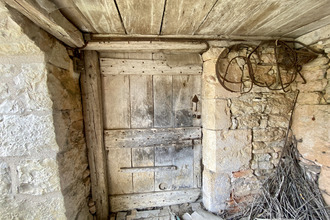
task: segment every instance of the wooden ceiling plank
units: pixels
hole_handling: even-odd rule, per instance
[[[308,24],[319,20],[330,14],[330,6],[329,1],[323,2],[325,1],[319,1],[320,3],[319,5],[315,3],[315,7],[307,8],[306,9],[303,13],[297,14],[297,16],[293,17],[285,23],[267,34],[271,35],[275,35],[277,36],[281,35],[284,35],[293,31]],[[312,31],[310,30],[305,33]],[[297,37],[299,36],[294,36]]]
[[[270,20],[259,28],[251,32],[253,33],[250,34],[261,35],[265,35],[269,36],[274,30],[278,30],[281,28],[280,27],[294,19],[296,17],[300,16],[306,9],[316,7],[314,6],[318,5],[325,0],[321,0],[317,1],[311,0],[301,0],[295,2],[287,8],[283,8],[283,11],[275,17]],[[275,36],[280,36],[283,34],[278,34],[276,35],[272,35]]]
[[[231,17],[234,8],[239,5],[242,4],[240,0],[223,0],[221,1],[217,1],[216,5],[214,6],[212,10],[202,24],[195,33],[196,34],[201,34],[205,35],[210,34],[223,34],[227,32],[220,32],[221,26],[225,24],[225,22],[232,22],[227,18]]]
[[[210,34],[245,35],[266,36],[262,34],[257,34],[253,32],[257,30],[265,24],[278,16],[292,6],[293,7],[296,0],[279,1],[275,0],[255,1],[246,1],[236,0],[234,1],[228,0],[224,1],[219,1],[210,13],[208,17],[195,34]]]
[[[232,13],[226,13],[228,21],[229,22],[224,22],[220,24],[221,29],[219,30],[221,34],[222,33],[226,32],[227,34],[231,34],[238,26],[246,21],[246,19],[252,16],[257,12],[263,9],[264,5],[264,3],[268,1],[266,0],[251,0],[247,1],[244,1],[235,7]]]
[[[192,35],[197,30],[201,23],[209,13],[214,6],[217,0],[212,0],[208,1],[202,0],[167,0],[167,4],[166,6],[164,19],[161,34],[183,34]]]
[[[53,0],[53,1],[57,6],[64,16],[68,19],[77,27],[82,31],[85,32],[97,33],[93,27],[73,2],[73,0]]]
[[[117,0],[117,4],[126,30],[128,34],[158,34],[161,26],[163,12],[165,0]]]
[[[123,26],[114,1],[100,0],[73,0],[75,4],[82,13],[86,18],[93,26],[97,33],[111,33],[124,34],[125,31]]]
[[[6,0],[6,3],[17,10],[28,18],[32,21],[37,25],[61,41],[68,45],[72,47],[82,47],[84,44],[82,33],[71,23],[66,19],[53,3],[47,0],[42,1],[42,6],[37,1],[33,0]]]
[[[238,27],[231,32],[231,34],[236,35],[247,35],[250,31],[259,27],[264,23],[271,17],[279,13],[284,8],[282,7],[287,7],[290,2],[291,1],[284,1],[268,0],[266,1],[265,1],[257,7],[257,10],[255,10],[251,13],[245,19],[245,21],[242,21]]]
[[[328,15],[328,16],[303,26],[299,28],[284,35],[283,36],[295,37],[299,37],[303,35],[318,29],[330,24],[330,15]]]
[[[330,36],[330,24],[328,25],[327,25],[318,29],[308,33],[297,38],[296,39],[296,40],[301,42],[307,45],[311,45],[318,42],[319,41],[326,39],[328,39]],[[297,44],[297,46],[302,46],[298,44]]]

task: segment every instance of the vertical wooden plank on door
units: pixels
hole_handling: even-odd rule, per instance
[[[151,128],[153,124],[153,106],[152,83],[152,75],[130,75],[130,91],[131,113],[131,128]]]
[[[146,192],[150,192],[154,191],[154,172],[139,172],[137,173],[133,173],[133,182],[134,192],[139,193]],[[154,166],[154,147],[151,147],[147,148],[136,148],[132,149],[132,163],[133,167],[139,167]]]
[[[155,147],[155,166],[166,166],[173,165],[173,161],[175,152],[175,148],[174,146],[164,147],[159,146]],[[170,190],[172,190],[173,180],[173,172],[174,171],[171,170],[167,171],[163,171],[155,172],[155,191]]]
[[[154,75],[153,78],[154,103],[154,127],[173,127],[173,120],[172,99],[173,95],[172,90],[172,76],[166,76]]]
[[[132,173],[127,173],[123,172],[122,173],[120,168],[125,167],[131,167],[131,155],[132,149],[130,148],[112,148],[108,153],[108,159],[109,181],[109,189],[110,195],[122,194],[129,193],[133,193]]]
[[[85,57],[85,70],[82,74],[81,78],[82,92],[83,108],[85,128],[86,142],[88,150],[88,156],[91,175],[91,181],[92,197],[96,204],[96,211],[97,219],[107,219],[109,214],[108,189],[105,154],[103,139],[103,123],[102,118],[103,114],[102,110],[101,93],[101,85],[99,63],[98,54],[94,51],[85,51],[84,55]]]
[[[129,85],[129,76],[125,75],[102,75],[103,102],[104,106],[104,129],[126,128],[130,128],[130,108]]]
[[[177,170],[173,171],[172,175],[173,179],[172,187],[174,190],[188,188],[193,188],[193,181],[194,177],[193,172],[194,151],[193,146],[186,146],[182,147],[180,146],[176,146],[175,149],[175,153],[173,156],[173,163],[177,168]]]
[[[174,127],[182,127],[197,126],[201,126],[201,119],[197,116],[200,115],[201,105],[201,96],[200,98],[201,90],[201,76],[197,75],[198,76],[186,75],[177,75],[173,77],[173,102],[174,116],[175,114],[174,121]],[[197,102],[193,102],[195,94],[199,101]]]
[[[194,170],[194,188],[200,188],[202,184],[201,183],[202,177],[201,179],[202,171],[201,167],[202,161],[202,147],[201,140],[194,140]]]
[[[187,188],[193,188],[194,178],[193,179],[194,173],[194,168],[193,164],[194,160],[194,150],[192,145],[190,146],[176,146],[156,147],[155,158],[155,166],[168,166],[172,165],[176,166],[177,170],[172,170],[155,172],[155,191],[170,190],[175,190]]]

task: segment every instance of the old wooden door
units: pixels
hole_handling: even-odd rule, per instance
[[[192,54],[165,56],[161,54],[118,54],[101,54],[100,62],[102,83],[104,116],[104,139],[107,156],[107,160],[110,206],[111,211],[116,211],[184,203],[196,200],[200,196],[201,178],[201,78],[202,69],[199,54]]]

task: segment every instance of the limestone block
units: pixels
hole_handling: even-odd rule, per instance
[[[53,108],[56,110],[62,110],[81,109],[81,98],[78,78],[76,77],[78,76],[68,71],[63,70],[52,65],[48,65],[47,68],[49,72],[48,79],[48,86],[51,96],[53,103]]]
[[[64,197],[65,206],[67,211],[66,212],[67,219],[76,219],[77,214],[83,210],[81,209],[89,210],[87,203],[90,192],[90,186],[89,182],[85,185],[82,181],[78,181],[74,184],[73,184],[67,189],[63,191]],[[85,219],[87,219],[88,215],[87,216],[86,214]]]
[[[43,152],[53,150],[58,150],[58,146],[55,139],[55,136],[52,116],[50,114],[44,115],[37,115],[32,114],[28,115],[6,115],[0,116],[0,136],[2,140],[0,156],[21,156],[32,155]]]
[[[249,175],[245,176],[242,178],[236,178],[232,180],[232,189],[234,189],[234,194],[235,198],[246,196],[257,193],[260,191],[261,185],[260,181],[254,176],[252,170],[251,172],[250,170]]]
[[[42,111],[49,111],[52,107],[52,103],[49,96],[47,85],[47,80],[45,68],[44,64],[40,63],[30,63],[28,64],[15,65],[13,64],[0,64],[0,72],[2,76],[2,79],[0,83],[0,113],[6,114],[7,113],[22,113],[26,111],[35,111],[33,110]]]
[[[225,50],[228,50],[225,48],[219,48],[211,47],[209,50],[202,54],[203,61],[213,60],[217,60],[220,54]]]
[[[295,93],[293,92],[291,93],[269,93],[267,96],[267,105],[265,106],[264,113],[266,114],[281,115],[285,115],[290,113],[292,108],[293,102],[295,95]]]
[[[286,135],[286,129],[276,128],[268,128],[264,129],[253,129],[253,140],[256,141],[266,142],[279,141],[284,139]]]
[[[287,128],[289,123],[290,117],[290,116],[286,114],[286,115],[284,114],[282,115],[269,115],[268,122],[268,126],[271,127],[283,128]]]
[[[242,116],[250,115],[260,113],[264,112],[263,111],[263,104],[266,104],[266,100],[264,96],[262,94],[258,93],[247,93],[249,94],[244,94],[240,97],[238,98],[232,99],[231,98],[232,102],[230,109],[233,116]]]
[[[41,160],[22,160],[17,167],[18,177],[18,184],[19,182],[18,192],[21,194],[42,195],[43,194],[53,192],[60,191],[60,181],[59,177],[58,166],[55,159],[45,159]]]
[[[65,46],[60,43],[59,41],[55,41],[55,44],[54,44],[46,55],[47,58],[49,63],[50,63],[57,67],[68,70],[70,69],[70,59],[67,51]]]
[[[57,158],[59,169],[59,173],[61,177],[60,182],[61,180],[61,185],[62,189],[65,189],[73,184],[78,180],[78,181],[82,182],[84,177],[83,176],[84,171],[87,169],[88,165],[86,150],[85,144],[81,146],[78,146],[68,151],[61,153],[57,154]]]
[[[203,127],[207,129],[217,130],[222,129],[228,129],[231,125],[230,114],[229,109],[227,104],[227,100],[218,100],[213,99],[209,100],[204,100],[203,103],[202,111],[203,117],[202,115],[203,121]]]
[[[203,67],[202,88],[202,95],[204,99],[226,98],[236,97],[240,96],[240,93],[237,93],[231,92],[222,87],[220,83],[218,82],[215,71],[215,62],[214,60],[210,60],[203,63]]]
[[[255,154],[268,153],[273,153],[274,151],[275,150],[264,142],[258,142],[254,141],[253,143],[252,141],[253,151],[251,151]]]
[[[319,91],[323,91],[326,87],[328,83],[328,80],[326,79],[320,79],[322,80],[309,81],[308,80],[306,84],[298,83],[296,88],[303,92],[305,92],[312,91],[310,92]]]
[[[30,42],[19,42],[21,43],[15,42],[11,42],[13,43],[0,43],[0,56],[4,56],[11,55],[15,56],[22,55],[40,55],[41,53],[40,49],[36,47],[36,46],[34,43]]]
[[[232,172],[240,170],[249,168],[249,162],[251,159],[251,154],[252,148],[251,141],[252,139],[251,130],[230,130],[228,131],[224,131],[218,132],[216,137],[217,139],[217,159],[216,157],[217,165],[217,172]]]
[[[217,163],[216,159],[217,151],[217,131],[207,130],[208,129],[203,129],[203,163],[204,167],[208,169],[213,172],[216,172]]]
[[[321,55],[312,61],[306,64],[304,64],[303,69],[303,70],[318,69],[322,68],[326,68],[326,67],[329,62],[329,58],[325,57]]]
[[[245,114],[240,116],[239,116],[235,119],[237,119],[238,127],[239,129],[250,128],[255,128],[260,126],[261,116],[257,114]]]
[[[4,200],[0,200],[0,207],[1,219],[54,219],[63,220],[67,219],[65,213],[66,212],[64,204],[63,198],[57,196],[53,198],[41,198],[37,199],[25,198],[20,198],[15,200],[12,198],[7,198]]]
[[[312,81],[323,79],[324,79],[326,75],[326,71],[325,68],[321,68],[317,66],[316,67],[312,69],[313,68],[306,68],[303,66],[301,73],[307,82]],[[297,82],[303,82],[303,80],[299,75],[296,79]]]
[[[0,161],[0,200],[2,200],[5,195],[10,193],[11,191],[11,182],[10,169],[7,163],[3,162]]]
[[[325,90],[325,92],[324,97],[323,97],[325,102],[328,104],[330,103],[330,82],[328,82],[328,84]]]
[[[298,104],[315,105],[319,104],[321,100],[322,96],[323,95],[319,92],[300,92],[297,101]]]
[[[225,173],[214,173],[206,169],[204,169],[203,174],[203,203],[206,209],[212,212],[220,212],[218,211],[223,210],[227,207],[226,206],[225,202],[230,198],[230,191],[231,186],[230,179],[229,175]]]
[[[298,151],[302,154],[304,158],[311,160],[323,165],[330,166],[330,162],[329,158],[330,152],[330,141],[329,139],[330,135],[328,126],[330,118],[330,109],[329,105],[300,105],[296,107],[295,112],[293,118],[293,124],[292,126],[293,132],[297,139],[303,141],[298,143]]]
[[[53,116],[54,120],[54,124],[56,136],[56,140],[59,147],[60,151],[67,151],[74,147],[80,146],[84,144],[83,122],[82,118],[81,120],[82,115],[81,111],[76,110],[78,111],[54,111]]]
[[[254,155],[253,159],[260,162],[261,161],[270,161],[271,155],[266,153],[262,153],[264,154],[254,154]]]
[[[319,178],[319,187],[322,193],[324,199],[328,206],[330,205],[330,184],[329,186],[330,178],[330,168],[326,166],[322,166],[321,171]]]

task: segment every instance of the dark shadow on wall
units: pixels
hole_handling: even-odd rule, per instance
[[[91,219],[92,217],[89,212],[88,203],[90,195],[90,179],[85,140],[83,129],[83,120],[81,100],[81,95],[79,83],[79,74],[75,73],[73,69],[72,61],[68,54],[66,47],[53,37],[35,25],[35,24],[15,10],[7,6],[13,20],[21,27],[23,32],[44,52],[47,75],[47,84],[50,97],[53,103],[53,121],[55,130],[56,140],[59,147],[57,154],[57,162],[59,170],[61,190],[64,200],[66,211],[66,217],[69,219]]]

